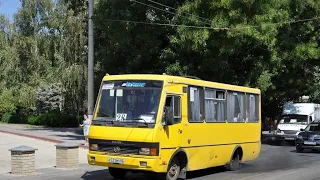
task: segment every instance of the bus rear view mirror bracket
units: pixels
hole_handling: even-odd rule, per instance
[[[305,129],[301,128],[300,131],[305,131]]]

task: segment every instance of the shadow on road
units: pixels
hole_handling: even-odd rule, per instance
[[[84,137],[81,135],[50,135],[52,136],[61,137],[67,140],[84,140]]]
[[[39,127],[35,127],[33,128],[25,128],[21,130],[26,131],[44,131],[59,132],[67,132],[79,134],[82,134],[83,132],[82,128],[75,127],[73,128],[55,128]]]
[[[320,154],[320,151],[319,150],[315,150],[307,149],[302,152],[300,153],[295,152],[297,151],[295,150],[289,151],[292,152],[296,153],[300,156],[307,156],[307,154]]]
[[[262,144],[274,146],[294,146],[295,144],[295,142],[293,141],[276,141],[269,139],[262,139],[261,142]]]
[[[103,170],[99,170],[95,171],[87,172],[81,176],[82,179],[87,180],[114,180],[114,178],[112,178],[107,169]],[[131,180],[139,180],[144,179],[146,180],[151,179],[150,176],[151,175],[139,173],[128,173],[125,177],[124,179]]]
[[[200,177],[209,176],[215,174],[224,172],[226,171],[224,166],[219,167],[209,168],[207,169],[189,172],[187,174],[187,179],[202,178]],[[108,170],[99,170],[95,171],[87,172],[81,176],[82,179],[87,180],[93,180],[93,179],[97,180],[101,179],[108,180],[113,180],[113,179],[109,173]],[[139,173],[128,173],[125,178],[125,179],[130,180],[145,180],[154,179],[154,180],[158,179],[156,175]],[[251,165],[243,164],[242,163],[242,168],[245,168],[250,166]]]
[[[224,166],[220,166],[220,167],[209,168],[207,169],[201,170],[190,172],[187,173],[187,179],[191,179],[198,178],[211,175],[219,173],[225,172],[226,170]]]

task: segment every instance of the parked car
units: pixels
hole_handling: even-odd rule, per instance
[[[296,151],[299,152],[299,153],[306,149],[319,150],[320,150],[320,122],[311,122],[313,123],[309,123],[308,126],[304,129],[299,130],[301,131],[297,136],[296,141],[295,139]]]

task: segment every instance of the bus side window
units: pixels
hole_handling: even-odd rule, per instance
[[[164,114],[168,114],[169,116],[169,117],[174,119],[174,124],[180,123],[181,121],[181,98],[178,96],[167,96],[166,99],[164,110]],[[164,123],[164,116],[163,114],[163,120],[162,120]]]
[[[246,111],[248,112],[247,116],[248,120],[248,122],[258,122],[259,120],[259,96],[254,94],[251,94],[247,93],[246,96]]]

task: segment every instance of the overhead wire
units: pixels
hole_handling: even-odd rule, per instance
[[[161,23],[152,22],[151,24],[151,22],[139,21],[125,20],[117,19],[101,18],[97,18],[93,17],[93,19],[100,19],[112,22],[121,22],[126,23],[139,24],[152,25],[163,26],[180,27],[190,28],[201,29],[215,29],[217,28],[212,28],[204,26],[200,26],[186,25],[175,24]]]
[[[137,0],[128,0],[130,1],[138,3],[142,5],[147,6],[151,8],[166,12],[167,13],[169,13],[175,15],[177,14],[174,12],[173,12],[159,8],[145,3],[141,2]],[[207,22],[205,22],[201,21],[201,22],[210,26],[211,26],[211,23]],[[163,5],[161,6],[164,6],[170,9],[173,9],[178,10],[169,6]],[[190,17],[182,15],[179,16],[189,19]],[[207,18],[206,20],[208,20]]]
[[[193,25],[173,24],[163,23],[149,22],[141,21],[125,20],[119,19],[103,18],[99,18],[93,17],[93,19],[100,19],[112,22],[120,22],[138,24],[152,25],[163,26],[179,27],[190,28],[200,29],[217,30],[230,30],[228,31],[235,30],[241,30],[253,28],[258,28],[264,26],[271,26],[285,24],[291,24],[295,23],[311,21],[318,20],[320,19],[320,17],[311,18],[305,19],[296,20],[288,21],[273,23],[263,23],[259,25],[244,26],[234,27],[213,27],[199,26]]]
[[[148,1],[155,4],[162,6],[167,8],[172,9],[178,12],[178,9],[164,4],[151,0],[146,0]],[[194,14],[186,12],[182,12],[191,16],[193,16],[197,18],[203,20],[208,22],[206,23],[210,23],[211,26],[211,20],[210,20],[206,18],[204,18],[200,16],[198,16]]]

